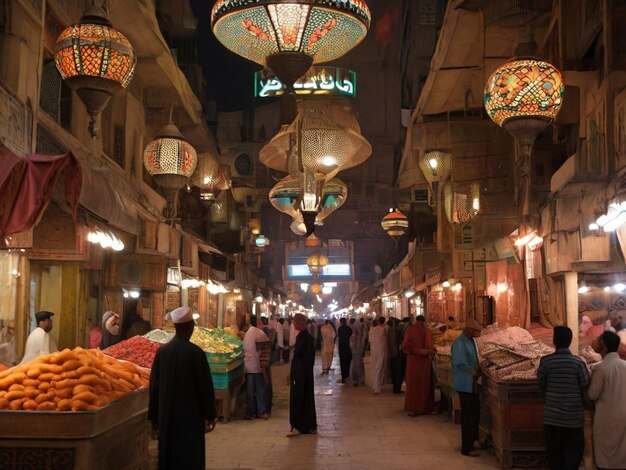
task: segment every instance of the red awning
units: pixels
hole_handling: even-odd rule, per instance
[[[65,189],[65,198],[75,218],[82,180],[82,175],[79,163],[75,156],[71,153],[53,156],[49,155],[30,155],[20,156],[0,144],[0,236],[5,236],[25,231],[36,224],[48,203],[57,182],[62,177]]]

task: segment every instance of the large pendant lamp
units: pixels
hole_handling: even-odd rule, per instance
[[[55,64],[61,76],[70,87],[75,90],[86,106],[90,116],[89,131],[93,138],[98,134],[95,125],[97,117],[106,106],[112,95],[125,89],[132,79],[137,61],[137,57],[133,48],[128,39],[120,32],[113,28],[105,10],[101,6],[91,5],[76,24],[69,26],[57,37],[54,55]]]
[[[213,32],[218,40],[231,51],[241,56],[271,69],[285,85],[291,88],[294,82],[304,74],[313,63],[328,62],[341,57],[364,39],[370,26],[371,16],[368,8],[363,0],[218,0],[212,9],[211,20]]]
[[[195,149],[186,141],[177,127],[172,122],[168,123],[160,130],[156,138],[147,145],[144,151],[144,165],[149,174],[153,177],[158,185],[164,190],[168,204],[165,215],[169,220],[176,217],[177,196],[180,189],[185,185],[196,169],[197,161],[197,155]]]
[[[486,84],[484,97],[486,110],[493,121],[511,133],[516,141],[518,152],[518,162],[523,180],[522,198],[519,202],[521,215],[525,216],[529,214],[530,166],[531,149],[537,136],[544,130],[557,115],[562,105],[565,88],[561,73],[557,68],[545,61],[530,58],[528,59],[515,59],[501,66],[491,75]]]
[[[464,224],[469,222],[480,212],[480,186],[478,182],[458,182],[448,181],[443,188],[444,209],[449,222],[455,224]]]

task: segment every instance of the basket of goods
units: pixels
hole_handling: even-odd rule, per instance
[[[158,343],[164,344],[170,341],[174,337],[174,332],[159,329],[155,329],[142,336],[145,338]]]
[[[205,352],[210,363],[224,363],[229,362],[241,355],[242,351],[242,341],[236,337],[226,333],[220,328],[210,329],[198,326],[196,326],[190,340],[193,343],[197,345]]]
[[[102,351],[106,355],[113,357],[117,359],[124,360],[145,368],[151,368],[153,363],[156,352],[161,345],[161,343],[153,341],[142,336],[134,336],[128,339],[109,347]]]

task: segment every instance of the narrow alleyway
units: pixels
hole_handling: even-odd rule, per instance
[[[292,470],[317,469],[387,470],[398,469],[426,470],[489,469],[497,468],[495,457],[484,450],[478,458],[463,457],[460,453],[460,426],[454,425],[447,414],[409,417],[402,412],[404,395],[393,395],[388,384],[380,395],[374,395],[367,386],[356,387],[336,383],[340,375],[337,353],[335,355],[334,372],[321,376],[321,359],[318,354],[315,370],[318,434],[286,438],[290,428],[288,418],[288,392],[287,377],[290,367],[286,365],[273,365],[274,393],[274,409],[270,419],[249,421],[241,419],[245,406],[237,410],[237,415],[227,424],[219,423],[215,431],[206,437],[207,469],[288,469]],[[156,446],[151,443],[151,454],[156,457]],[[366,370],[369,374],[369,357],[366,357]]]

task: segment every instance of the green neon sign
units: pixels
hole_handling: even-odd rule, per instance
[[[356,96],[356,73],[351,70],[343,68],[328,66],[313,66],[306,75],[297,81],[294,85],[295,92],[299,95],[340,95],[352,98]],[[259,98],[278,96],[284,94],[285,90],[285,86],[280,80],[264,71],[255,72],[255,85],[254,96]]]

